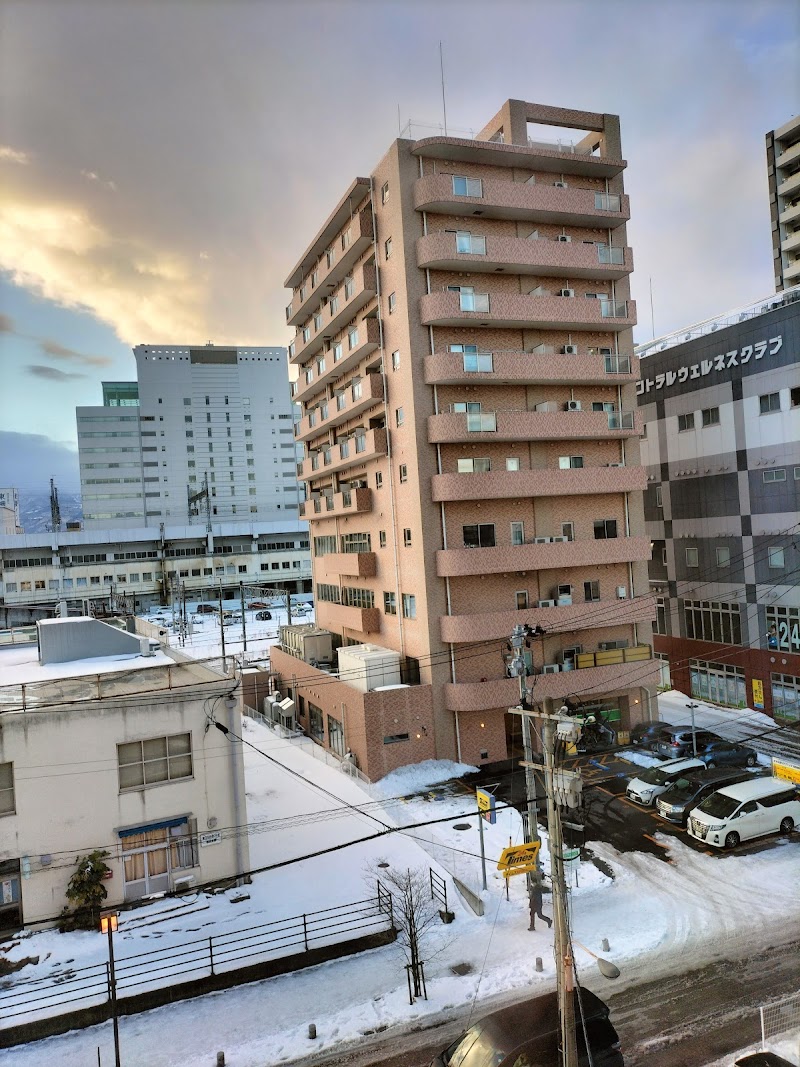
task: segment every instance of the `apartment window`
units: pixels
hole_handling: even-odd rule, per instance
[[[730,548],[725,546],[716,547],[716,561],[717,567],[728,567],[730,564]]]
[[[384,182],[381,188],[381,203],[384,204],[388,201],[389,197],[389,182]]]
[[[662,486],[655,486],[655,501],[656,507],[661,508],[663,507],[663,493]]]
[[[691,430],[694,428],[694,412],[683,413],[678,415],[678,428],[679,432]]]
[[[403,407],[399,407],[399,408],[395,410],[395,419],[397,427],[401,427],[404,423],[404,411]]]
[[[192,753],[190,732],[117,745],[119,785],[120,790],[133,789],[193,776]]]
[[[515,521],[510,523],[511,543],[513,546],[524,545],[524,523],[520,521]]]
[[[528,591],[518,591],[514,593],[515,601],[515,606],[517,610],[524,610],[528,608]]]
[[[701,414],[702,426],[705,427],[715,425],[719,425],[720,422],[719,407],[713,407],[708,409],[702,409]]]
[[[314,537],[313,541],[314,545],[314,556],[318,557],[337,552],[337,540],[335,535],[328,535],[326,536]]]
[[[399,370],[400,364],[400,354],[399,350],[392,352],[391,357],[391,367],[393,371]]]
[[[322,584],[318,583],[316,592],[317,600],[325,602],[336,603],[340,603],[340,591],[338,586],[327,584]]]
[[[386,532],[380,529],[379,534],[379,548],[385,548],[387,543]]]
[[[790,390],[790,406],[793,408],[800,406],[800,387],[792,387]]]
[[[348,345],[350,351],[357,347],[358,343],[358,330],[355,326],[348,331]]]
[[[193,432],[192,430],[189,430],[185,431],[185,435],[186,439],[193,438]]]
[[[191,398],[183,398],[183,402],[184,406],[190,406],[191,404]]]
[[[612,519],[605,520],[597,520],[593,522],[594,539],[609,539],[617,537],[617,521]]]
[[[371,535],[367,532],[352,533],[341,535],[341,552],[346,554],[361,553],[366,553],[371,551]]]
[[[387,592],[385,591],[383,595],[384,597],[384,614],[395,615],[397,614],[396,594],[393,592]]]
[[[392,238],[390,237],[385,240],[384,244],[384,248],[385,258],[387,260],[391,257],[392,251]]]
[[[768,550],[768,565],[770,569],[783,569],[785,565],[785,551],[783,547],[770,547]]]
[[[414,595],[402,594],[403,615],[405,618],[412,619],[416,619],[416,599]]]
[[[483,197],[482,184],[482,180],[478,178],[472,178],[464,176],[458,176],[454,175],[452,178],[452,184],[453,194],[458,196]]]
[[[738,604],[715,601],[701,601],[683,600],[686,637],[690,639],[710,641],[727,644],[741,644],[741,633],[740,610]]]
[[[561,456],[559,459],[559,469],[583,468],[584,464],[583,456]]]
[[[307,326],[303,328],[302,333],[302,338],[304,343],[308,343],[311,337],[311,328]]]
[[[342,605],[365,609],[372,609],[374,606],[374,593],[369,590],[356,587],[343,587],[341,591]]]
[[[507,471],[520,471],[520,459],[517,457],[507,457],[505,462]]]
[[[383,482],[383,474],[380,472],[376,472],[375,477],[375,481],[376,489],[382,488]]]
[[[396,310],[397,303],[396,292],[389,293],[388,302],[388,309],[390,315]]]
[[[698,549],[695,547],[686,547],[685,552],[686,566],[689,568],[696,568],[699,566]]]
[[[487,457],[470,458],[457,458],[457,469],[458,473],[468,473],[489,472],[491,469],[491,459]]]
[[[574,522],[570,521],[561,523],[561,536],[566,538],[570,542],[575,540]]]
[[[584,600],[587,602],[600,601],[600,596],[599,581],[584,581]]]
[[[406,464],[399,464],[399,479],[401,483],[407,482],[408,477],[407,466]]]
[[[765,414],[780,411],[780,395],[778,391],[773,393],[767,394],[759,396],[759,400],[760,414]]]
[[[666,610],[665,598],[656,598],[656,616],[654,621],[653,632],[662,635],[667,635]]]
[[[191,415],[185,415],[184,418],[185,423],[189,424],[192,423],[193,419]]]
[[[15,813],[15,800],[13,770],[13,762],[7,762],[5,763],[0,763],[0,816]]]
[[[471,524],[462,526],[463,536],[463,542],[466,547],[494,547],[496,543],[495,534],[495,525],[492,523],[484,523],[482,524]]]
[[[786,473],[785,469],[776,469],[774,470],[766,470],[762,472],[762,479],[764,483],[784,482],[786,479]]]
[[[410,547],[412,543],[412,533],[410,528],[404,528],[403,533],[403,539],[404,547]]]

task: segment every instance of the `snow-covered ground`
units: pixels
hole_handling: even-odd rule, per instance
[[[319,1035],[313,1050],[333,1049],[340,1042],[355,1041],[378,1027],[407,1026],[418,1019],[452,1011],[499,992],[552,987],[554,979],[551,932],[541,926],[529,933],[524,878],[511,878],[508,901],[495,863],[503,847],[522,838],[517,813],[500,811],[497,825],[484,827],[489,880],[482,919],[461,902],[448,877],[449,904],[456,916],[452,925],[437,927],[425,970],[429,999],[409,1006],[403,962],[396,945],[120,1020],[125,1067],[207,1067],[219,1048],[233,1067],[276,1065],[311,1052],[306,1027],[314,1021]],[[446,875],[444,864],[474,882],[481,872],[476,821],[470,799],[428,791],[425,796],[403,799],[449,778],[460,769],[449,763],[430,763],[396,772],[367,795],[359,784],[256,723],[248,722],[246,738],[273,759],[246,751],[250,860],[253,868],[304,855],[377,832],[380,823],[417,827],[255,876],[248,900],[233,905],[229,896],[198,897],[193,910],[152,927],[144,925],[174,901],[141,909],[126,916],[117,936],[117,956],[365,898],[377,862],[388,862],[391,870],[432,867]],[[663,970],[691,969],[751,940],[754,948],[776,931],[798,927],[800,907],[796,886],[800,841],[777,838],[756,854],[704,855],[665,835],[671,864],[643,853],[619,853],[610,845],[591,841],[588,849],[601,863],[586,858],[577,868],[569,896],[575,940],[619,965],[627,982],[652,973],[654,954]],[[3,1067],[40,1067],[42,1062],[77,1067],[96,1062],[100,1046],[103,1065],[113,1062],[111,1028],[105,1025],[3,1052]],[[23,939],[9,954],[13,958],[40,954],[41,964],[18,971],[20,979],[72,962],[76,965],[105,960],[105,942],[101,935],[44,933]],[[593,961],[578,950],[578,963],[586,976],[593,972]],[[471,823],[471,830],[455,831],[455,823]],[[535,957],[543,958],[543,972],[535,971]]]

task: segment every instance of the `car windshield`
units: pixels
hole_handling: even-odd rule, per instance
[[[663,785],[668,783],[674,773],[673,768],[668,768],[652,767],[642,773],[638,776],[639,780],[647,784],[656,785]]]
[[[720,792],[716,792],[703,801],[698,807],[698,810],[706,814],[715,818],[728,818],[739,806],[740,802]]]
[[[504,1051],[498,1050],[489,1033],[484,1030],[479,1024],[469,1030],[446,1050],[442,1057],[446,1067],[495,1067],[506,1056]]]

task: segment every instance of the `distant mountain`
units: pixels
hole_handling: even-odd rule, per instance
[[[49,490],[20,490],[20,522],[25,533],[45,532],[51,528],[51,515]],[[63,491],[59,491],[59,502],[61,517],[61,527],[63,531],[67,522],[82,520],[82,506],[80,494]]]

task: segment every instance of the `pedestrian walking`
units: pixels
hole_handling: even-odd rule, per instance
[[[537,916],[547,923],[548,928],[552,927],[552,919],[545,915],[542,910],[543,906],[543,893],[541,884],[538,881],[531,885],[530,896],[530,930],[535,930],[535,917]]]

